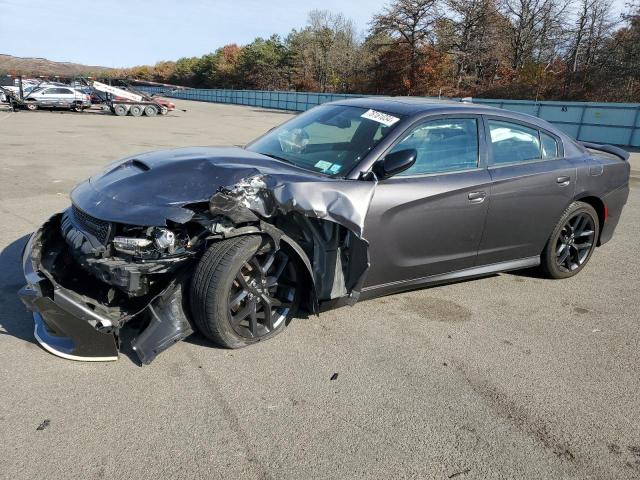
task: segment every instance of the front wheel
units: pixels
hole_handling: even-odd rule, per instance
[[[573,202],[565,211],[553,231],[542,254],[541,267],[545,274],[551,278],[558,279],[566,278],[576,275],[588,262],[596,246],[599,230],[599,219],[596,211],[591,205],[581,202]]]
[[[205,253],[196,268],[191,287],[190,302],[193,319],[201,333],[218,345],[229,348],[240,348],[271,337],[282,331],[295,313],[299,302],[299,292],[296,266],[292,258],[282,249],[278,249],[259,236],[242,236],[214,243]]]
[[[38,109],[38,105],[34,102],[27,102],[26,105],[27,109],[31,111],[34,111]]]

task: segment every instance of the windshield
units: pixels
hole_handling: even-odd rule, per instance
[[[248,150],[276,158],[306,169],[337,176],[345,174],[350,170],[394,128],[402,116],[364,108],[334,105],[326,105],[314,108],[283,124],[247,146]]]

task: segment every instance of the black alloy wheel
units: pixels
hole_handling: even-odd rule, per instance
[[[546,245],[541,257],[541,266],[546,275],[554,279],[568,278],[578,273],[587,264],[597,244],[600,226],[598,214],[591,205],[581,202],[573,202],[565,211],[556,225]]]
[[[190,311],[195,324],[200,332],[218,345],[229,348],[239,348],[273,336],[282,331],[296,313],[300,300],[301,289],[297,263],[287,250],[279,249],[261,236],[251,235],[230,238],[212,243],[197,265],[192,280],[190,290]]]
[[[595,235],[595,226],[593,218],[588,213],[578,213],[567,221],[560,231],[560,235],[557,238],[555,247],[557,264],[560,269],[567,272],[573,271],[580,267],[585,261],[594,245]]]

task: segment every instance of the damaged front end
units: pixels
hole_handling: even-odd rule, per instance
[[[189,311],[190,278],[201,257],[212,243],[242,235],[261,235],[278,249],[286,249],[301,270],[305,287],[300,310],[314,314],[323,309],[356,302],[369,265],[368,245],[363,236],[364,221],[375,187],[373,182],[345,181],[303,173],[261,156],[238,149],[200,149],[151,154],[125,160],[77,187],[71,194],[73,205],[62,213],[55,215],[30,237],[24,251],[22,261],[27,284],[19,294],[26,306],[33,311],[36,338],[45,349],[63,358],[100,361],[118,359],[122,326],[136,317],[142,320],[142,330],[132,342],[132,347],[143,364],[148,364],[162,351],[194,332]],[[146,198],[137,198],[136,185],[144,184]]]
[[[108,237],[92,225],[95,236],[77,227],[78,222],[89,226],[87,218],[81,219],[77,209],[71,208],[61,214],[56,214],[31,236],[23,252],[22,262],[27,285],[18,293],[22,300],[33,313],[36,339],[48,351],[64,358],[87,361],[105,361],[118,359],[121,326],[138,315],[144,314],[146,327],[131,345],[142,363],[148,364],[162,351],[193,332],[183,307],[183,294],[186,287],[185,275],[180,271],[188,264],[191,257],[188,252],[177,252],[165,259],[149,251],[127,252],[128,258],[119,255],[114,242],[108,242]]]

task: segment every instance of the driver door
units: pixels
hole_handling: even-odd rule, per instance
[[[418,152],[417,161],[410,169],[378,183],[365,224],[364,236],[370,243],[370,267],[364,290],[400,290],[406,282],[419,283],[426,277],[474,267],[487,213],[491,179],[485,165],[486,150],[480,117],[474,116],[441,116],[412,127],[388,153],[413,148]]]

